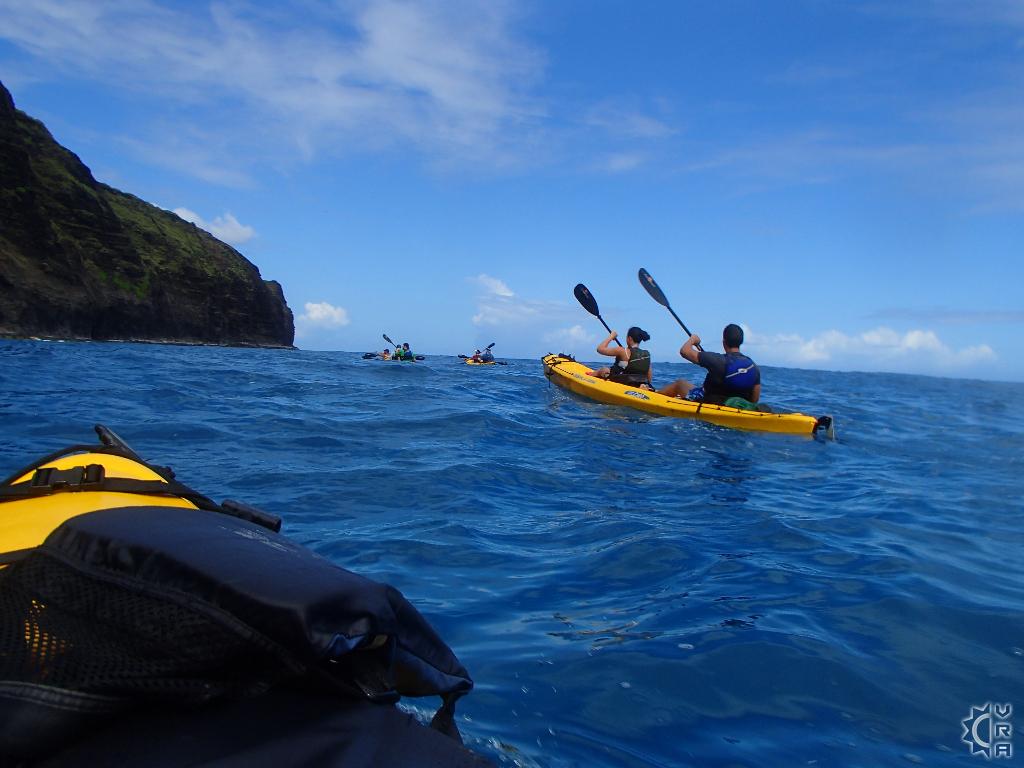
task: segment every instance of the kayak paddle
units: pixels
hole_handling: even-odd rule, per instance
[[[387,334],[383,334],[383,337],[386,341],[397,349],[399,346],[389,338]]]
[[[611,330],[600,314],[598,306],[596,301],[591,293],[584,284],[580,283],[575,286],[574,291],[574,295],[586,311],[598,318],[598,319],[610,334]],[[622,343],[616,338],[615,341],[621,348]]]
[[[651,275],[643,268],[639,268],[638,277],[641,284],[655,301],[668,309],[672,315],[683,329],[690,336],[694,335],[692,333],[674,311],[671,307],[667,298],[662,290]],[[703,351],[701,345],[694,345],[699,351]]]

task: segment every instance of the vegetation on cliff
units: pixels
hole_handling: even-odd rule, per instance
[[[257,268],[236,250],[174,214],[96,181],[79,158],[56,142],[43,124],[16,109],[10,94],[0,82],[0,334],[91,339],[118,339],[291,347],[294,337],[293,317],[277,281],[263,281]]]

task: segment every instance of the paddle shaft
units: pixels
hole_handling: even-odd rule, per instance
[[[595,315],[600,321],[607,331],[611,334],[612,332],[610,328],[607,324],[603,319],[600,314]],[[623,347],[623,345],[619,339],[615,337],[614,341],[619,345],[617,346]]]
[[[675,312],[672,308],[668,300],[663,291],[646,269],[641,268],[638,273],[640,283],[656,302],[664,306],[687,334],[689,338],[693,334]],[[703,351],[702,346],[696,343],[695,348],[699,351]]]
[[[677,322],[687,334],[689,338],[689,336],[693,336],[693,334],[687,327],[670,306],[666,305],[666,307]],[[701,344],[694,344],[695,348],[699,351],[703,351]]]
[[[670,306],[666,307],[679,324],[688,335],[688,336],[692,336],[693,334],[678,316]]]

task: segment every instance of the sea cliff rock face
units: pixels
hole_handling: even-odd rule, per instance
[[[294,339],[294,320],[278,282],[262,280],[258,269],[237,251],[178,216],[96,181],[76,155],[57,144],[43,124],[16,109],[10,93],[0,82],[0,334],[90,339],[121,339],[234,345],[291,346]]]

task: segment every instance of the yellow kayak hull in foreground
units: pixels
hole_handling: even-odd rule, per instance
[[[185,499],[178,497],[104,491],[86,491],[71,493],[62,493],[6,502],[0,509],[0,552],[32,549],[38,547],[51,532],[67,519],[98,510],[141,505],[176,507],[196,509],[195,505]],[[167,483],[163,478],[142,464],[117,455],[86,453],[77,453],[58,458],[34,468],[65,470],[74,467],[98,464],[104,468],[106,477],[152,481]],[[20,484],[32,480],[33,472],[29,472],[15,480]]]
[[[650,390],[612,382],[589,375],[592,369],[565,356],[550,354],[541,359],[548,379],[561,387],[586,398],[607,404],[627,407],[664,416],[698,419],[722,426],[741,429],[770,432],[811,435],[820,429],[831,433],[831,417],[826,416],[819,418],[798,413],[764,413],[711,404],[700,403],[662,395]]]

